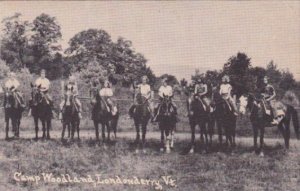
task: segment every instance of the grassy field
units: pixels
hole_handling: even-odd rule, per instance
[[[195,155],[186,154],[189,142],[189,134],[178,134],[175,145],[175,149],[169,154],[159,153],[159,134],[154,132],[155,137],[149,136],[146,149],[147,153],[135,153],[133,142],[134,133],[131,138],[120,136],[117,141],[110,144],[96,144],[93,136],[83,136],[81,143],[63,143],[57,138],[47,141],[41,141],[36,142],[30,139],[24,139],[5,141],[0,139],[0,190],[94,190],[192,190],[299,190],[300,182],[300,143],[293,139],[290,150],[286,151],[283,147],[283,140],[275,138],[266,139],[266,150],[264,159],[260,157],[252,151],[252,138],[238,137],[237,146],[232,153],[218,147],[215,142],[208,154],[201,154],[198,141]],[[94,183],[83,182],[79,183],[69,182],[61,183],[44,179],[42,173],[52,174],[54,178],[69,174],[74,181],[74,177],[81,178],[86,178],[90,175]],[[121,180],[138,178],[140,184],[129,183],[119,184],[112,182],[105,184],[106,180],[116,180],[117,175]],[[23,181],[14,178],[15,173],[19,172],[30,177],[36,176],[40,178],[38,184],[30,178]],[[161,176],[170,176],[175,182],[166,184]],[[141,185],[141,179],[153,181],[147,185]],[[29,133],[23,132],[23,136],[27,135]],[[54,131],[58,136],[60,132]]]

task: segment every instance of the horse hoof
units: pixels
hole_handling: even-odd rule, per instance
[[[164,152],[164,148],[160,148],[160,152]]]
[[[194,148],[190,149],[189,153],[192,154],[194,153],[194,149],[192,149]]]
[[[168,154],[171,152],[170,148],[167,148],[166,150],[166,154],[167,152]]]
[[[143,149],[143,153],[146,154],[147,153],[146,149]]]
[[[138,154],[139,152],[138,148],[137,150],[136,148],[135,153]]]
[[[264,157],[264,153],[262,152],[260,152],[259,156],[263,158]]]

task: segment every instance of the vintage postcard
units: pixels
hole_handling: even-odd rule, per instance
[[[25,190],[70,190],[74,191],[159,190],[191,191],[198,190],[258,191],[269,190],[300,190],[300,133],[299,129],[300,95],[300,1],[294,1],[1,1],[0,5],[0,190],[10,191]]]

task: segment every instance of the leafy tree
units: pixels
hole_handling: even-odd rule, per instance
[[[34,19],[33,26],[32,30],[33,34],[29,40],[29,44],[34,60],[29,66],[29,70],[34,73],[39,73],[40,69],[43,68],[47,69],[52,68],[53,63],[57,63],[57,59],[62,57],[59,55],[61,50],[61,45],[58,43],[62,36],[61,31],[61,27],[57,22],[56,18],[43,13]]]
[[[234,92],[238,97],[244,93],[246,93],[250,91],[253,91],[255,87],[255,78],[250,74],[249,70],[251,67],[251,58],[250,58],[244,53],[242,53],[238,52],[236,56],[234,56],[230,57],[228,61],[224,64],[223,71],[223,73],[229,75],[234,91],[233,89]]]
[[[9,68],[4,61],[0,59],[0,80],[1,80],[7,77],[7,75],[10,70]]]
[[[1,59],[5,61],[6,63],[10,68],[12,70],[16,71],[21,69],[22,68],[27,66],[26,59],[26,51],[28,44],[28,38],[27,36],[30,29],[30,23],[27,21],[23,21],[21,18],[21,13],[17,13],[11,17],[6,18],[1,21],[4,25],[3,36],[1,40],[1,44],[0,53]]]

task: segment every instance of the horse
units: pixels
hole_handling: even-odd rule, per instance
[[[14,133],[14,137],[19,138],[20,128],[20,124],[22,116],[22,111],[23,113],[24,109],[21,105],[20,99],[17,94],[17,93],[5,88],[3,88],[4,90],[4,107],[5,113],[6,131],[6,135],[5,139],[7,140],[9,139],[8,135],[9,129],[9,119],[11,119],[12,126],[12,130]]]
[[[110,141],[110,133],[112,129],[115,137],[116,138],[117,127],[119,115],[118,111],[114,116],[109,110],[108,110],[106,101],[99,95],[99,90],[96,88],[94,88],[90,90],[92,109],[92,119],[94,124],[96,137],[96,140],[99,141],[99,124],[103,125],[102,126],[102,138],[104,143],[106,138],[105,135],[105,127],[107,130],[107,141]]]
[[[225,132],[226,142],[224,143],[232,148],[236,146],[235,140],[236,132],[235,134],[236,128],[237,115],[234,115],[233,110],[227,101],[223,99],[223,97],[217,91],[213,91],[213,100],[214,110],[213,114],[218,130],[218,134],[219,144],[222,145],[223,139],[223,131]]]
[[[174,131],[176,126],[177,120],[177,112],[171,102],[171,98],[168,96],[163,95],[163,98],[159,107],[157,110],[157,119],[160,131],[161,131],[161,146],[160,151],[163,152],[165,148],[166,153],[170,153],[172,148],[174,147]],[[164,140],[166,135],[166,141]]]
[[[45,97],[44,93],[40,90],[40,86],[36,86],[31,83],[31,90],[32,88],[31,95],[31,100],[29,104],[31,108],[31,115],[33,116],[35,127],[35,134],[36,132],[35,140],[38,140],[38,133],[39,129],[38,124],[39,120],[41,121],[42,125],[42,129],[43,133],[42,138],[45,139],[45,138],[50,139],[50,134],[52,115],[52,103]]]
[[[250,111],[250,119],[252,126],[254,137],[253,135],[254,141],[254,149],[256,153],[257,151],[262,158],[264,155],[264,137],[265,127],[270,126],[276,126],[270,124],[270,116],[266,114],[264,106],[265,99],[258,98],[253,94],[249,93],[248,95],[244,95],[240,97],[240,109],[239,109],[242,114],[245,114],[247,109]],[[292,105],[284,104],[286,111],[284,116],[277,126],[282,134],[284,139],[285,145],[286,150],[289,148],[290,132],[290,122],[292,118],[294,128],[298,139],[300,138],[299,133],[299,127],[297,113],[296,109]],[[258,150],[257,143],[258,133],[260,133],[260,146]]]
[[[129,113],[132,117],[133,118],[136,131],[136,137],[135,142],[137,146],[136,150],[137,154],[139,151],[139,147],[141,147],[144,153],[145,152],[144,148],[146,140],[146,136],[147,126],[149,121],[151,117],[151,114],[149,109],[148,100],[143,96],[139,93],[136,96],[136,101],[135,108],[133,111],[129,111]],[[140,140],[140,133],[142,130],[142,140]]]
[[[189,122],[191,129],[191,144],[190,153],[194,153],[195,141],[195,132],[197,124],[200,128],[201,137],[201,141],[205,143],[205,152],[206,150],[207,152],[207,147],[208,145],[212,145],[212,140],[214,123],[214,119],[212,113],[208,112],[205,107],[202,100],[198,99],[195,99],[191,102],[190,107],[190,111],[191,111],[188,117],[189,118]],[[208,138],[208,134],[209,136],[209,141]],[[205,138],[205,142],[204,141],[204,136]]]
[[[76,129],[77,133],[78,140],[80,140],[79,131],[80,121],[78,107],[75,102],[75,96],[73,95],[68,95],[70,94],[66,95],[66,101],[62,114],[62,121],[63,127],[61,139],[63,140],[64,138],[65,130],[67,126],[68,132],[68,137],[72,137],[71,138],[72,141],[74,138],[75,131]]]

